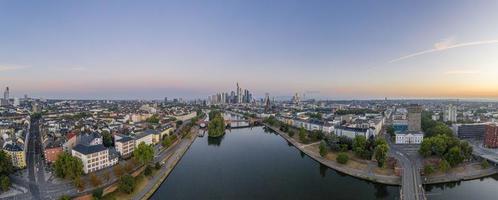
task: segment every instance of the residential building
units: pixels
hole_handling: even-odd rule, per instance
[[[114,136],[115,144],[115,148],[117,152],[121,157],[125,158],[130,157],[135,147],[135,139],[134,139],[131,137],[123,135],[119,135],[119,134]]]
[[[486,126],[485,133],[484,146],[485,146],[489,148],[498,148],[498,125],[496,124],[489,124],[487,125]]]
[[[25,168],[26,166],[26,161],[25,152],[22,145],[20,145],[16,143],[10,142],[8,142],[4,144],[3,151],[10,156],[13,166],[17,168]]]
[[[145,132],[143,132],[135,136],[135,147],[138,147],[139,144],[143,142],[144,143],[147,145],[151,145],[154,144],[153,141],[153,135],[149,133]]]
[[[46,162],[51,163],[55,162],[60,154],[63,152],[63,147],[61,146],[57,146],[55,147],[46,147],[44,150],[44,155]]]
[[[457,107],[450,104],[444,111],[443,114],[443,121],[446,122],[457,122]]]
[[[105,147],[101,144],[88,146],[87,145],[77,144],[72,150],[72,155],[82,160],[83,166],[83,170],[85,174],[103,169],[114,165],[118,163],[118,158],[110,155],[110,150]]]
[[[338,126],[336,127],[335,128],[335,134],[338,136],[345,136],[350,138],[354,138],[357,136],[364,136],[365,138],[374,137],[375,137],[375,132],[374,128],[364,128],[352,127],[342,126]]]

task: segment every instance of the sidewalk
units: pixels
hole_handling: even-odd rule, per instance
[[[163,182],[171,172],[183,156],[193,143],[197,137],[196,129],[194,128],[192,132],[188,136],[183,139],[177,144],[171,148],[165,151],[167,155],[162,162],[166,162],[157,173],[158,175],[153,177],[147,184],[144,189],[141,190],[133,199],[135,200],[146,199],[150,198]]]

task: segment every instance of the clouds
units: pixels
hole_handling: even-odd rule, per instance
[[[389,62],[389,63],[393,63],[408,59],[419,56],[432,53],[437,52],[443,51],[451,49],[465,47],[482,45],[493,44],[498,44],[498,40],[487,40],[477,41],[462,43],[455,43],[453,38],[449,38],[451,39],[446,39],[441,41],[434,44],[434,48],[414,53],[394,59],[390,61]]]

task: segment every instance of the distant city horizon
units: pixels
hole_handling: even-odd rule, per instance
[[[341,99],[424,98],[498,99],[498,28],[494,19],[498,18],[496,1],[456,2],[452,1],[422,2],[397,1],[388,3],[325,1],[313,3],[281,1],[276,0],[270,4],[265,1],[207,2],[189,2],[185,1],[148,3],[122,1],[118,4],[98,1],[70,2],[39,2],[9,1],[0,3],[0,87],[12,87],[12,96],[29,95],[48,98],[101,99],[160,99],[166,96],[189,98],[202,98],[220,91],[228,91],[234,82],[239,82],[259,97],[269,92],[272,96],[291,96],[297,92],[314,91],[316,98]]]

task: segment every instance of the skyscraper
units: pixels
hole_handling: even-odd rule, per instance
[[[7,86],[4,92],[4,99],[7,100],[9,99],[9,87]]]

